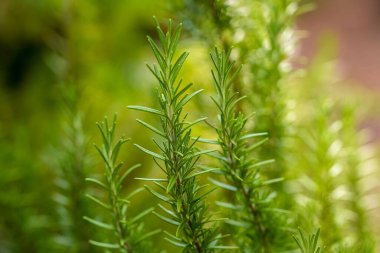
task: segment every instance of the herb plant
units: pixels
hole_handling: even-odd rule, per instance
[[[159,109],[154,109],[141,106],[129,106],[129,108],[154,114],[160,117],[161,130],[143,121],[139,122],[162,138],[162,142],[156,141],[155,142],[161,153],[156,153],[136,144],[139,149],[152,156],[156,164],[165,174],[166,178],[147,179],[139,178],[143,180],[152,181],[159,187],[158,191],[149,186],[145,186],[151,193],[164,202],[164,205],[158,204],[164,214],[154,213],[161,219],[176,226],[175,234],[165,231],[165,239],[175,245],[183,248],[183,252],[209,252],[228,247],[219,245],[218,241],[222,236],[218,234],[217,230],[213,224],[212,217],[208,211],[206,201],[208,193],[204,185],[200,185],[196,177],[206,171],[197,171],[197,163],[201,155],[211,151],[197,151],[195,145],[199,139],[197,138],[193,141],[191,127],[195,124],[204,120],[204,118],[198,119],[192,122],[187,122],[188,114],[183,113],[184,107],[193,97],[203,90],[198,90],[191,93],[187,93],[193,84],[182,85],[182,79],[178,81],[178,75],[188,55],[187,51],[183,53],[175,60],[176,51],[181,33],[181,25],[174,29],[170,20],[166,35],[157,23],[157,29],[161,45],[161,49],[149,36],[148,40],[159,65],[147,66],[159,83]]]
[[[108,201],[105,202],[96,197],[88,194],[87,197],[107,211],[111,219],[110,223],[104,222],[98,219],[92,218],[85,216],[84,219],[90,223],[106,231],[107,230],[111,232],[109,236],[111,241],[103,241],[89,240],[90,243],[98,247],[116,252],[127,253],[153,251],[149,244],[145,240],[160,231],[157,230],[147,233],[143,230],[143,223],[140,222],[145,216],[152,212],[152,208],[143,211],[133,217],[129,217],[128,212],[132,197],[142,190],[140,189],[135,190],[126,197],[122,197],[122,191],[125,181],[130,173],[141,165],[137,164],[125,170],[122,162],[118,162],[118,156],[121,149],[127,140],[123,137],[118,140],[114,144],[114,137],[116,126],[116,114],[110,126],[107,118],[101,123],[97,124],[102,137],[103,143],[101,147],[95,146],[103,160],[105,165],[105,182],[94,178],[86,178],[86,181],[93,183],[103,190],[108,195]],[[101,239],[108,239],[107,237]]]
[[[233,89],[233,82],[240,69],[233,73],[233,65],[230,61],[231,50],[227,52],[219,52],[216,48],[211,57],[214,67],[212,73],[217,93],[217,99],[213,99],[219,111],[219,126],[215,128],[218,135],[218,143],[221,147],[220,153],[217,157],[220,163],[222,172],[228,184],[217,182],[222,188],[234,192],[232,203],[223,203],[219,202],[220,205],[227,207],[233,210],[232,214],[233,218],[227,222],[238,227],[235,239],[239,244],[242,252],[272,252],[287,247],[285,242],[278,240],[286,235],[279,228],[282,220],[277,216],[286,212],[273,208],[273,193],[266,188],[269,185],[277,182],[282,179],[274,179],[266,180],[261,174],[261,169],[267,164],[273,162],[273,160],[258,161],[252,157],[252,151],[260,146],[266,140],[258,141],[252,145],[247,142],[253,138],[264,135],[266,133],[246,133],[246,123],[250,116],[245,116],[243,112],[237,110],[237,103],[245,97],[240,97]]]
[[[87,188],[84,180],[90,166],[88,151],[88,140],[83,129],[83,117],[77,108],[79,93],[76,86],[67,84],[62,87],[63,98],[62,105],[64,111],[63,128],[60,138],[60,143],[50,151],[53,155],[50,156],[48,161],[56,174],[55,184],[56,188],[52,197],[56,205],[56,210],[57,216],[55,220],[58,225],[57,233],[54,236],[54,242],[57,247],[55,250],[65,252],[88,252],[93,251],[87,242],[91,230],[84,226],[85,222],[82,217],[90,211],[88,204],[85,200],[85,195]],[[84,227],[83,229],[77,229],[77,226]]]
[[[334,101],[329,97],[320,94],[321,90],[326,89],[322,80],[324,76],[314,77],[303,89],[307,89],[310,95],[306,96],[303,90],[293,91],[292,97],[296,102],[292,111],[295,117],[289,124],[295,123],[291,139],[289,141],[290,153],[287,158],[292,169],[290,172],[293,179],[288,182],[287,186],[295,197],[297,205],[293,206],[293,213],[298,216],[297,223],[308,230],[320,227],[322,231],[320,237],[325,252],[374,252],[371,226],[368,222],[368,211],[364,210],[361,204],[369,196],[362,191],[372,188],[371,184],[366,183],[369,178],[362,173],[374,173],[365,165],[362,151],[361,136],[353,120],[355,114],[351,106],[342,101]],[[302,155],[294,154],[294,150],[303,150]],[[310,170],[304,170],[306,166]]]

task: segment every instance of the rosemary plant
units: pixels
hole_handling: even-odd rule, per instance
[[[360,133],[356,124],[357,120],[358,103],[348,105],[346,99],[342,101],[336,98],[332,98],[329,82],[326,78],[331,72],[331,64],[321,63],[324,58],[318,58],[318,64],[313,64],[308,73],[300,82],[302,85],[296,84],[300,89],[290,89],[289,95],[294,102],[292,110],[293,117],[288,118],[288,124],[294,125],[288,145],[291,151],[287,158],[292,169],[291,173],[294,180],[289,180],[288,190],[292,188],[292,184],[297,186],[293,194],[298,205],[294,206],[293,213],[303,218],[298,220],[299,225],[309,230],[319,226],[323,232],[320,237],[326,252],[374,252],[373,234],[363,202],[369,200],[368,193],[373,186],[368,180],[368,174],[371,170],[364,161],[370,157],[362,151],[369,149],[363,147]],[[295,153],[297,149],[302,151],[302,155]],[[372,202],[377,201],[373,197]]]
[[[168,30],[165,35],[157,21],[157,29],[162,49],[148,36],[148,40],[159,65],[147,66],[159,83],[159,101],[160,109],[154,109],[141,106],[129,106],[129,108],[154,114],[160,117],[161,130],[143,121],[138,121],[143,125],[157,134],[162,138],[162,143],[154,141],[162,154],[158,154],[135,144],[138,148],[152,156],[157,165],[165,174],[167,178],[147,179],[140,179],[152,181],[159,187],[160,192],[148,186],[145,187],[154,195],[164,202],[164,205],[158,204],[164,214],[154,213],[162,220],[176,226],[175,235],[165,231],[165,239],[173,244],[182,248],[182,252],[191,252],[206,253],[229,247],[218,245],[218,241],[221,237],[214,226],[205,201],[208,192],[203,192],[205,186],[198,183],[197,176],[208,171],[197,171],[196,166],[201,155],[210,151],[196,151],[195,146],[197,139],[193,140],[191,134],[191,127],[195,124],[204,120],[203,118],[187,123],[187,113],[183,116],[183,108],[200,90],[187,94],[192,84],[182,86],[182,80],[178,80],[178,75],[184,62],[188,56],[187,52],[182,53],[178,58],[174,59],[181,32],[182,24],[173,30],[171,21],[169,19]]]
[[[127,211],[130,205],[130,199],[142,189],[138,189],[129,194],[126,198],[123,198],[121,192],[126,179],[131,172],[141,165],[137,164],[123,171],[122,167],[123,163],[118,162],[118,155],[123,145],[127,140],[123,137],[113,144],[116,125],[116,114],[110,127],[107,118],[101,123],[97,125],[103,139],[103,144],[101,147],[95,146],[105,164],[105,183],[95,178],[86,178],[86,181],[93,183],[103,189],[108,196],[107,204],[98,198],[88,194],[87,197],[100,206],[106,209],[110,215],[112,222],[108,223],[85,216],[84,219],[96,226],[105,230],[113,231],[112,242],[101,242],[90,239],[90,243],[98,247],[123,253],[142,252],[155,252],[149,247],[150,243],[146,243],[146,239],[159,232],[159,229],[145,234],[141,221],[145,216],[152,212],[153,208],[148,209],[133,217],[129,217]]]
[[[348,247],[357,249],[361,252],[374,252],[374,237],[371,225],[369,224],[368,210],[364,205],[364,200],[369,197],[368,193],[374,188],[374,184],[368,183],[368,178],[374,174],[373,169],[366,167],[366,160],[371,160],[371,155],[366,154],[362,151],[367,149],[362,143],[361,133],[358,134],[357,126],[355,122],[359,122],[356,111],[354,109],[353,105],[342,105],[342,111],[341,115],[342,121],[341,138],[343,145],[343,164],[347,169],[345,174],[346,182],[345,182],[348,193],[345,199],[347,201],[345,207],[349,213],[348,217],[350,217],[349,222],[345,223],[348,239],[347,241]]]
[[[345,215],[342,206],[342,186],[344,182],[343,177],[341,153],[342,144],[338,137],[339,135],[339,121],[332,118],[334,108],[332,102],[327,100],[323,99],[313,104],[315,111],[312,116],[308,125],[313,125],[313,129],[310,128],[298,131],[294,139],[295,142],[293,147],[298,150],[303,149],[303,156],[292,157],[294,171],[303,170],[306,166],[309,170],[298,176],[297,180],[299,189],[295,194],[298,205],[295,209],[296,214],[303,216],[299,223],[308,229],[316,227],[321,227],[322,232],[321,237],[326,252],[334,252],[334,250],[341,246],[344,239],[342,227],[345,221]],[[301,124],[298,128],[303,129]]]
[[[236,112],[236,106],[240,99],[244,99],[234,92],[232,86],[234,78],[238,73],[239,69],[235,72],[231,72],[234,63],[229,62],[231,50],[227,52],[219,52],[216,48],[211,57],[214,67],[212,74],[214,80],[218,98],[213,100],[219,110],[219,116],[220,126],[215,128],[218,135],[218,143],[221,147],[220,153],[217,157],[221,165],[221,169],[228,184],[212,180],[216,184],[227,190],[233,191],[235,198],[232,203],[223,203],[219,202],[220,205],[234,209],[233,215],[236,220],[231,220],[228,222],[241,228],[236,237],[242,252],[275,252],[281,248],[286,248],[286,244],[279,239],[286,237],[278,228],[284,225],[279,218],[279,214],[282,210],[273,208],[273,193],[265,190],[266,186],[281,180],[280,178],[267,180],[261,175],[260,168],[274,160],[258,161],[251,156],[252,151],[261,145],[265,140],[249,145],[248,140],[255,137],[265,135],[265,133],[246,133],[245,128],[248,118],[240,111]]]
[[[244,0],[238,1],[229,8],[229,15],[235,18],[231,21],[231,29],[233,33],[232,37],[237,38],[234,42],[239,50],[240,61],[246,62],[248,71],[246,71],[244,77],[248,80],[251,85],[248,89],[248,99],[251,105],[256,111],[254,130],[259,132],[268,131],[268,140],[258,152],[260,159],[274,159],[276,162],[266,169],[264,173],[272,177],[283,177],[288,169],[285,157],[287,153],[284,145],[284,141],[290,126],[285,126],[286,102],[284,94],[285,91],[284,86],[289,75],[290,65],[287,60],[293,49],[295,37],[292,28],[294,18],[298,13],[298,0],[285,0],[251,1]],[[276,189],[285,192],[281,184],[276,184]],[[242,8],[248,8],[245,12],[241,11]],[[238,32],[244,35],[238,37]],[[289,207],[289,202],[285,204]]]
[[[57,245],[55,251],[70,252],[76,253],[81,252],[90,252],[91,250],[87,242],[90,235],[90,231],[82,217],[90,211],[84,197],[86,189],[86,185],[84,179],[89,166],[89,158],[87,152],[87,139],[83,129],[83,119],[77,109],[78,97],[77,87],[74,85],[67,85],[61,88],[65,88],[63,100],[64,104],[63,106],[64,112],[63,132],[60,138],[61,144],[53,150],[54,158],[51,162],[56,173],[56,177],[55,182],[56,186],[56,190],[53,195],[53,198],[56,203],[58,232],[55,236],[54,240]]]
[[[275,163],[268,166],[263,173],[271,178],[276,177],[285,177],[288,167],[285,157],[287,153],[285,142],[290,126],[285,127],[285,117],[287,110],[286,92],[284,86],[289,78],[291,69],[288,60],[294,49],[295,39],[293,28],[294,19],[299,13],[305,10],[308,5],[299,6],[299,0],[269,0],[265,1],[255,0],[220,1],[209,1],[189,0],[182,4],[181,13],[186,19],[187,28],[211,46],[218,45],[226,51],[234,45],[235,51],[232,58],[240,64],[244,63],[241,73],[236,76],[232,86],[235,92],[247,94],[247,103],[238,102],[237,108],[255,108],[256,115],[254,125],[251,129],[256,132],[268,132],[268,139],[256,153],[261,160],[275,159]],[[282,206],[289,208],[293,204],[282,183],[271,185],[278,191],[283,201]]]

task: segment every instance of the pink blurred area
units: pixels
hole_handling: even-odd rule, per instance
[[[337,57],[339,73],[342,78],[367,90],[375,97],[375,102],[372,115],[363,122],[361,127],[366,128],[370,130],[370,141],[376,142],[380,141],[380,102],[377,101],[380,99],[380,0],[318,0],[314,10],[303,15],[299,19],[297,24],[299,29],[305,31],[308,35],[301,41],[301,55],[306,57],[307,62],[311,62],[318,51],[320,47],[321,40],[327,33],[331,34],[335,37],[337,44]]]
[[[308,36],[303,40],[302,47],[302,54],[308,58],[312,58],[317,50],[320,37],[327,32],[331,32],[335,34],[338,42],[338,53],[339,66],[344,76],[380,93],[380,0],[320,0],[316,2],[316,9],[304,15],[299,19],[298,24],[299,28],[308,32]]]

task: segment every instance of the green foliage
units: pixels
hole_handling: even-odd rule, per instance
[[[303,131],[299,131],[297,140],[300,141],[304,151],[304,155],[299,157],[296,167],[309,165],[310,170],[303,174],[299,181],[302,187],[297,194],[301,201],[298,207],[299,208],[308,210],[303,213],[299,211],[297,212],[304,215],[303,222],[309,222],[311,228],[320,226],[323,232],[321,236],[322,240],[328,251],[343,238],[341,236],[342,230],[338,218],[340,212],[338,203],[342,201],[336,193],[338,188],[342,183],[340,180],[341,170],[339,158],[341,144],[335,140],[338,133],[337,123],[328,121],[330,115],[333,113],[331,103],[321,101],[315,112],[315,117],[312,121],[314,128]],[[310,218],[309,212],[315,214]],[[301,200],[301,196],[304,196],[305,200]]]
[[[45,208],[50,208],[54,204],[47,193],[50,185],[41,180],[46,175],[40,169],[41,163],[35,160],[36,154],[25,148],[25,146],[30,140],[29,136],[25,134],[21,127],[10,132],[5,131],[4,125],[0,123],[2,130],[0,136],[0,198],[0,252],[13,252],[17,253],[28,252],[46,252],[53,247],[49,238],[54,231],[53,223],[50,219],[51,212],[47,212]],[[44,205],[39,205],[40,199],[44,199]]]
[[[247,69],[243,78],[248,79],[249,86],[246,86],[250,108],[254,108],[256,115],[255,119],[254,130],[258,132],[268,131],[268,140],[258,152],[260,159],[274,159],[276,162],[266,169],[264,173],[272,177],[283,177],[288,169],[285,157],[287,152],[284,146],[286,137],[290,127],[285,127],[284,119],[286,112],[286,102],[282,94],[285,90],[286,78],[289,77],[291,68],[288,59],[289,55],[293,52],[294,48],[295,36],[292,35],[292,23],[299,10],[298,4],[299,0],[289,0],[247,1],[243,0],[232,6],[229,10],[230,16],[234,17],[231,23],[232,37],[239,38],[232,42],[238,48],[239,62],[246,64]],[[282,191],[281,184],[276,184],[275,188]],[[241,13],[240,9],[245,7],[249,10]],[[237,36],[238,32],[244,35]]]
[[[50,161],[57,175],[56,182],[57,189],[53,196],[54,201],[56,202],[59,228],[54,240],[58,245],[57,251],[61,250],[67,252],[91,252],[87,241],[91,231],[85,226],[82,217],[90,210],[84,198],[86,188],[84,179],[87,172],[88,166],[87,141],[82,128],[82,117],[73,112],[68,109],[67,112],[61,146],[50,152],[55,154],[54,161]],[[83,228],[78,230],[77,225]]]
[[[159,188],[159,192],[149,186],[145,186],[150,192],[164,202],[166,206],[159,205],[164,214],[155,213],[159,218],[177,227],[175,234],[167,233],[165,239],[175,245],[181,247],[183,252],[212,252],[227,247],[219,245],[218,241],[222,236],[218,234],[211,216],[205,203],[208,192],[204,190],[205,186],[201,186],[196,177],[205,171],[197,171],[197,163],[201,155],[211,151],[197,151],[195,145],[199,139],[192,140],[191,127],[204,119],[199,119],[192,122],[187,121],[187,113],[183,116],[183,109],[189,100],[203,90],[198,90],[191,93],[187,93],[193,84],[182,85],[182,79],[178,81],[178,75],[184,62],[188,56],[187,52],[182,53],[178,58],[174,59],[181,32],[181,24],[174,31],[170,19],[166,35],[157,24],[157,29],[161,44],[161,48],[149,37],[147,37],[159,66],[147,66],[160,84],[159,97],[160,110],[139,106],[129,106],[129,108],[154,114],[160,117],[161,129],[157,129],[146,122],[139,121],[146,127],[162,137],[162,142],[154,141],[161,153],[159,154],[144,148],[137,144],[138,148],[152,156],[157,165],[165,174],[167,178],[147,179],[143,180],[153,181]]]
[[[325,71],[335,64],[331,39],[323,42],[329,53],[327,64],[323,62],[326,52],[325,48],[316,54],[316,61],[303,70],[294,52],[299,33],[294,28],[294,19],[303,11],[308,1],[290,0],[162,0],[138,0],[105,2],[99,1],[47,1],[1,0],[0,75],[0,253],[95,252],[216,252],[351,252],[377,252],[378,231],[378,166],[372,144],[367,145],[368,137],[360,129],[365,125],[361,113],[370,114],[371,110],[361,110],[375,96],[355,91],[355,95],[349,96],[353,86],[341,86],[336,83],[338,71]],[[158,28],[158,33],[148,39],[154,53],[143,42],[146,34],[152,34],[156,27],[149,21],[153,13],[162,17],[175,17],[183,22],[184,42],[178,45],[182,26],[174,28],[170,22]],[[102,115],[119,110],[127,103],[131,104],[145,104],[120,115],[117,130],[114,121],[106,120],[99,124],[101,134],[97,135],[92,123]],[[123,150],[125,139],[114,139],[125,128],[140,149]],[[87,149],[88,142],[104,143],[98,147],[102,163],[91,162],[95,149]],[[216,47],[224,50],[212,52],[216,93],[214,89],[207,52]],[[322,232],[307,236],[303,231],[293,240],[291,235],[298,226],[310,232],[320,227]],[[138,170],[125,168],[118,163],[126,156],[129,164],[144,163]],[[149,65],[152,75],[145,75],[143,62],[149,61],[154,54],[158,65]],[[206,120],[198,115],[214,118],[219,113],[217,124],[196,124]],[[197,84],[197,90],[190,84],[181,83],[180,76]],[[192,54],[176,52],[177,47],[185,48]],[[158,91],[150,88],[152,82],[158,82]],[[292,71],[290,62],[295,63],[300,70]],[[62,94],[68,98],[62,111]],[[207,179],[216,186],[212,188],[205,184]],[[153,237],[159,230],[164,232],[161,237]],[[91,194],[90,200],[84,197],[86,192]],[[377,98],[373,104],[377,108]]]
[[[299,227],[298,232],[299,230],[299,236],[293,236],[293,237],[302,253],[321,253],[322,251],[320,246],[318,246],[318,242],[320,231],[320,229],[318,229],[316,233],[308,236],[309,237],[305,237],[305,233]]]
[[[373,235],[371,227],[369,223],[368,211],[363,202],[369,195],[364,192],[374,186],[367,183],[369,176],[374,174],[373,169],[368,169],[366,162],[374,159],[367,155],[362,150],[367,147],[362,144],[363,141],[360,134],[358,135],[356,122],[359,122],[357,114],[353,105],[343,105],[341,110],[342,124],[346,127],[342,127],[340,133],[343,145],[343,162],[348,171],[345,174],[345,183],[347,190],[346,207],[350,214],[350,222],[347,222],[346,226],[350,232],[350,243],[351,247],[363,248],[361,252],[373,252],[374,248]],[[366,187],[362,187],[366,184]]]
[[[274,160],[257,161],[259,160],[252,158],[252,151],[260,146],[266,139],[250,144],[249,140],[256,137],[266,135],[266,133],[245,133],[246,124],[248,119],[241,111],[237,111],[237,103],[245,97],[240,97],[232,88],[233,82],[240,69],[232,73],[234,63],[229,62],[231,51],[226,52],[219,52],[216,48],[211,57],[214,67],[212,73],[218,97],[214,101],[219,110],[219,125],[216,129],[218,136],[218,143],[221,147],[220,153],[217,157],[221,165],[221,169],[229,185],[223,184],[223,188],[234,192],[232,203],[219,203],[223,206],[233,209],[232,216],[234,218],[227,222],[240,228],[236,232],[236,241],[238,242],[242,252],[271,252],[286,248],[286,240],[280,240],[287,236],[283,230],[286,224],[281,224],[281,220],[278,215],[284,215],[285,211],[273,207],[273,200],[275,193],[268,190],[268,185],[281,181],[281,178],[266,180],[261,174],[261,169]]]
[[[233,60],[244,65],[241,72],[236,76],[232,88],[241,95],[246,95],[246,101],[241,101],[236,105],[239,110],[244,108],[255,113],[254,121],[246,126],[255,132],[267,132],[269,138],[261,147],[253,152],[261,160],[272,160],[276,161],[268,165],[262,173],[270,178],[285,177],[287,171],[292,169],[288,166],[286,157],[288,153],[286,140],[292,127],[286,124],[287,105],[286,94],[288,78],[292,76],[292,71],[289,57],[293,54],[297,37],[292,29],[295,17],[306,10],[309,6],[306,1],[302,3],[298,0],[269,0],[207,1],[189,0],[182,3],[181,15],[187,22],[187,27],[191,33],[199,36],[211,48],[217,45],[225,50],[234,47]],[[271,186],[283,195],[288,191],[282,187],[284,183],[280,182]],[[291,196],[287,196],[286,200],[279,197],[280,201],[284,200],[281,206],[288,208],[292,206]]]
[[[315,69],[310,69],[307,78],[316,78],[305,83],[309,84],[300,90],[289,92],[294,102],[290,112],[293,116],[289,124],[294,124],[292,131],[292,138],[288,140],[291,155],[286,158],[293,169],[290,174],[293,179],[287,185],[295,197],[297,205],[293,206],[293,212],[299,216],[298,224],[308,229],[313,229],[320,226],[322,230],[321,239],[326,252],[340,252],[341,250],[354,249],[363,247],[364,252],[373,252],[372,226],[368,223],[369,213],[363,205],[363,201],[368,201],[370,197],[365,192],[374,187],[371,183],[367,183],[372,171],[364,160],[369,159],[369,153],[365,151],[362,140],[362,136],[355,122],[357,112],[352,105],[348,105],[345,101],[335,101],[330,97],[323,95],[327,91],[323,81],[328,70],[318,71],[324,75],[313,76]],[[297,150],[302,150],[302,155],[293,153]],[[304,95],[306,89],[309,96]]]
[[[114,143],[114,137],[116,126],[116,114],[110,127],[107,117],[102,123],[97,124],[102,137],[103,143],[101,147],[95,146],[103,160],[105,165],[105,178],[104,182],[95,178],[86,178],[86,181],[93,183],[107,194],[108,198],[107,202],[102,201],[97,197],[91,195],[87,195],[88,198],[106,210],[111,219],[111,223],[104,222],[98,219],[85,216],[84,219],[90,223],[102,229],[111,233],[110,240],[106,242],[102,241],[90,240],[91,244],[98,247],[124,253],[153,251],[146,239],[159,232],[159,230],[145,233],[141,220],[154,210],[151,208],[143,211],[133,217],[129,217],[127,213],[133,196],[142,190],[138,189],[131,193],[125,198],[122,197],[122,189],[126,179],[131,172],[140,166],[140,164],[135,165],[125,170],[123,168],[123,163],[118,162],[118,155],[123,145],[127,140],[123,137]],[[109,239],[106,237],[103,239]]]

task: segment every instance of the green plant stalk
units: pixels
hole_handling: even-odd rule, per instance
[[[232,67],[229,63],[229,59],[230,53],[226,54],[217,52],[216,50],[212,57],[217,74],[213,73],[214,80],[217,87],[219,97],[218,108],[220,108],[220,115],[221,127],[218,132],[219,140],[222,146],[223,152],[223,157],[227,157],[226,168],[229,177],[227,178],[240,192],[244,198],[244,203],[250,214],[251,221],[259,235],[261,246],[263,244],[264,252],[268,252],[269,248],[266,228],[262,224],[262,215],[251,200],[253,191],[251,187],[245,185],[241,179],[241,174],[246,173],[241,170],[246,170],[247,166],[246,161],[238,145],[240,144],[239,140],[242,136],[242,131],[245,124],[246,120],[241,117],[243,115],[235,116],[234,109],[232,105],[236,105],[237,98],[233,99],[230,89],[231,87],[232,80],[228,80],[229,71]],[[238,72],[232,73],[237,74]]]
[[[82,218],[84,214],[89,212],[88,206],[83,196],[85,192],[86,188],[84,180],[86,171],[88,167],[87,144],[85,135],[82,126],[82,118],[77,111],[76,105],[77,103],[76,98],[70,98],[66,96],[64,131],[61,138],[61,147],[54,149],[56,161],[53,161],[55,164],[54,168],[57,174],[56,182],[57,190],[53,197],[57,204],[58,223],[59,227],[58,229],[60,234],[55,236],[55,240],[59,245],[57,250],[66,250],[70,248],[71,252],[89,252],[90,248],[86,242],[89,238],[90,232],[84,223]],[[68,89],[72,89],[76,87],[69,86]]]
[[[244,116],[241,112],[236,112],[237,103],[243,98],[233,91],[233,82],[240,69],[234,72],[233,64],[229,60],[231,51],[219,53],[216,48],[215,51],[211,56],[214,66],[212,74],[219,99],[213,99],[220,113],[219,117],[220,125],[216,130],[218,137],[218,142],[222,149],[218,157],[222,167],[222,171],[230,187],[225,187],[233,190],[235,193],[234,205],[245,207],[240,212],[245,213],[244,217],[239,217],[239,222],[248,224],[243,230],[243,236],[247,237],[249,248],[258,250],[261,252],[271,252],[276,247],[273,234],[280,232],[276,229],[272,229],[271,225],[267,223],[267,219],[268,213],[263,210],[268,209],[269,205],[261,203],[266,201],[271,202],[271,199],[263,199],[259,196],[264,192],[261,188],[278,180],[264,180],[259,171],[261,165],[264,165],[272,161],[257,162],[249,156],[252,150],[258,146],[248,145],[247,140],[255,137],[265,135],[265,133],[255,134],[249,134],[245,133],[245,128],[248,118]],[[241,245],[242,250],[248,251],[247,245]],[[275,219],[275,214],[271,218]]]
[[[205,119],[200,119],[193,122],[187,122],[187,114],[183,115],[183,107],[193,97],[198,94],[201,90],[186,94],[192,84],[181,86],[182,80],[177,80],[178,74],[189,53],[183,52],[175,61],[174,57],[181,32],[181,24],[173,32],[171,21],[169,21],[168,32],[164,34],[157,22],[157,27],[162,49],[149,37],[147,37],[158,63],[158,66],[148,66],[160,84],[159,97],[160,110],[137,106],[129,106],[129,108],[152,113],[160,117],[161,129],[157,129],[145,122],[139,121],[143,125],[162,137],[163,142],[159,143],[155,141],[162,154],[155,153],[136,144],[141,150],[153,156],[157,165],[166,175],[166,179],[144,179],[154,181],[163,193],[162,194],[147,186],[150,192],[166,203],[167,207],[159,205],[167,217],[157,213],[161,219],[177,227],[175,235],[165,232],[169,236],[165,239],[177,246],[183,248],[183,252],[213,252],[226,246],[216,245],[220,237],[214,227],[206,224],[213,224],[211,217],[208,213],[205,198],[208,193],[202,193],[204,186],[200,186],[196,177],[203,172],[197,172],[196,165],[201,155],[211,151],[196,151],[195,144],[198,142],[191,137],[191,126]],[[162,161],[162,165],[158,160]]]
[[[113,226],[115,230],[117,239],[119,246],[120,252],[131,253],[133,252],[132,248],[127,238],[129,236],[126,226],[121,222],[127,218],[123,217],[122,210],[125,206],[120,197],[120,193],[121,187],[117,183],[119,175],[117,170],[122,164],[115,164],[117,153],[121,146],[126,142],[126,138],[121,138],[116,144],[114,148],[111,145],[115,128],[116,123],[116,119],[114,119],[112,128],[108,128],[108,123],[106,119],[101,126],[99,123],[97,125],[104,139],[103,140],[104,144],[103,149],[97,148],[99,153],[103,158],[105,162],[106,172],[106,186],[108,190],[108,198],[110,206],[110,210],[112,214]]]
[[[156,230],[145,234],[140,220],[150,213],[153,209],[143,211],[134,217],[127,216],[127,211],[130,205],[130,197],[141,190],[139,189],[131,193],[129,198],[122,198],[122,187],[127,176],[137,168],[140,167],[140,164],[135,165],[123,171],[122,167],[123,163],[117,162],[119,152],[124,144],[127,140],[123,137],[113,144],[113,140],[116,127],[116,115],[111,126],[109,126],[107,118],[101,123],[96,123],[103,139],[103,144],[101,147],[95,146],[103,160],[105,164],[105,172],[106,178],[105,183],[93,178],[87,178],[86,180],[96,185],[105,191],[108,196],[108,203],[105,203],[101,200],[88,194],[87,197],[108,211],[111,217],[112,224],[105,223],[96,219],[93,219],[85,216],[84,219],[96,226],[100,227],[104,230],[110,230],[114,232],[113,241],[112,243],[90,240],[90,244],[109,250],[116,250],[122,253],[129,253],[147,251],[145,250],[153,251],[148,244],[143,245],[146,239],[159,232]]]

